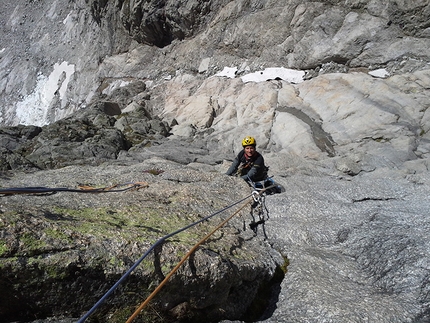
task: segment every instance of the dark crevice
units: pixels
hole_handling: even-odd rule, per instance
[[[370,201],[382,201],[397,200],[397,198],[380,198],[364,197],[366,198],[359,199],[355,199],[354,198],[353,203],[359,202]]]
[[[277,307],[277,304],[279,300],[279,296],[281,289],[281,283],[284,278],[286,273],[286,269],[289,263],[287,258],[285,258],[285,263],[281,266],[277,266],[274,274],[271,280],[265,284],[262,284],[259,288],[257,294],[249,307],[246,312],[240,320],[247,322],[253,322],[265,320],[270,318],[273,314]]]

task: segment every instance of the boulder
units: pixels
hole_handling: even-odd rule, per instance
[[[108,165],[104,167],[82,166],[70,166],[47,172],[18,173],[8,178],[1,177],[1,187],[24,187],[28,184],[50,188],[66,187],[77,190],[83,185],[95,188],[106,187],[105,193],[68,192],[63,190],[54,194],[2,196],[0,237],[0,269],[3,279],[0,283],[2,290],[0,312],[4,321],[28,320],[38,318],[66,316],[76,318],[83,316],[134,264],[138,265],[130,275],[93,315],[91,319],[119,321],[132,314],[136,307],[168,274],[190,249],[229,216],[234,216],[230,222],[212,235],[195,251],[165,286],[153,303],[160,315],[187,321],[217,320],[243,317],[253,302],[265,296],[272,286],[277,286],[286,264],[284,258],[270,246],[262,234],[256,235],[247,227],[251,219],[248,214],[252,200],[248,186],[241,180],[214,172],[203,172],[176,163],[158,158],[151,158],[141,163],[128,166]],[[159,239],[212,214],[208,219],[184,232],[167,238],[153,247]],[[130,183],[143,183],[136,190],[122,191]],[[246,197],[235,209],[225,207]],[[138,261],[146,251],[148,256]],[[144,315],[152,315],[150,310]]]

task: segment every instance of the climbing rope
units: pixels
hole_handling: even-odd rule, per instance
[[[130,268],[100,299],[85,315],[81,317],[77,323],[83,323],[91,314],[95,312],[100,305],[112,294],[115,290],[136,268],[150,253],[153,250],[162,243],[169,238],[176,235],[209,219],[237,205],[250,198],[253,194],[249,194],[249,195],[238,201],[224,208],[201,219],[197,221],[166,235],[155,242]]]
[[[131,323],[148,303],[152,300],[155,296],[168,281],[170,278],[179,268],[190,256],[190,255],[194,253],[198,247],[202,244],[211,236],[228,222],[246,206],[248,205],[248,202],[244,204],[239,209],[230,216],[223,221],[212,231],[203,238],[189,250],[189,251],[181,260],[170,272],[164,279],[157,287],[136,310],[130,317],[125,323]]]
[[[66,188],[59,188],[37,187],[24,187],[10,188],[0,189],[0,196],[7,196],[23,194],[43,195],[50,194],[54,194],[58,192],[64,192],[87,193],[99,193],[118,192],[122,192],[134,189],[138,189],[149,186],[147,182],[132,182],[131,183],[117,184],[112,186],[100,188],[95,188],[91,186],[87,185],[79,185],[78,189]]]

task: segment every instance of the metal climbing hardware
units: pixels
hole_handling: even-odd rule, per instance
[[[253,191],[252,194],[252,196],[255,202],[260,203],[261,201],[261,196],[258,191]]]
[[[265,224],[266,220],[269,219],[269,215],[268,210],[265,204],[265,196],[259,194],[259,196],[258,203],[256,201],[251,207],[250,213],[252,220],[249,226],[254,233],[255,237],[258,233],[258,228],[261,224],[265,240],[267,237],[264,224]]]
[[[265,220],[263,219],[261,220],[260,220],[256,222],[251,222],[249,225],[252,230],[253,230],[255,235],[257,234],[258,229],[258,225],[266,223],[265,222]]]
[[[256,190],[255,189],[252,193],[252,196],[254,201],[251,205],[251,209],[255,208],[260,204],[261,204],[262,199],[262,195]]]
[[[250,229],[254,232],[254,236],[256,236],[258,232],[258,228],[261,224],[265,240],[267,237],[264,226],[265,222],[269,217],[268,210],[265,204],[265,199],[264,190],[260,188],[260,192],[254,185],[255,190],[252,192],[253,202],[251,205],[250,213],[252,220],[249,224]],[[246,229],[245,220],[244,219],[243,226],[244,232]]]

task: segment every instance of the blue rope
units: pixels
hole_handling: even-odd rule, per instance
[[[184,227],[161,238],[150,247],[134,264],[103,296],[85,315],[81,317],[77,323],[83,323],[110,295],[132,272],[148,255],[152,250],[169,238],[194,226],[215,216],[246,200],[253,195],[251,194],[246,197],[214,213]]]

